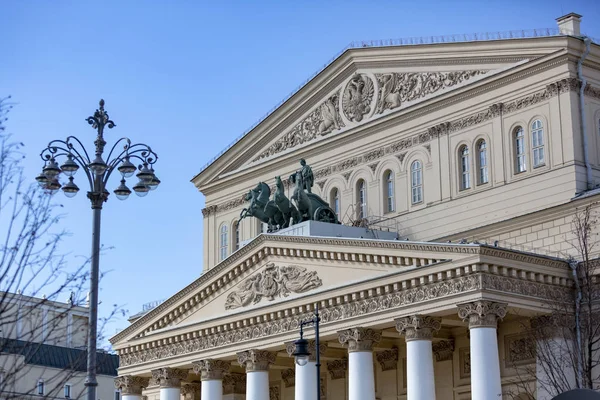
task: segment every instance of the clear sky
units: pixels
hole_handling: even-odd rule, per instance
[[[169,297],[199,276],[202,270],[202,219],[203,197],[189,181],[203,165],[329,60],[351,41],[556,27],[555,18],[572,11],[583,15],[582,32],[600,39],[600,4],[599,0],[377,1],[182,1],[134,0],[122,1],[0,0],[0,97],[10,94],[18,104],[11,114],[7,129],[26,144],[26,172],[32,181],[42,166],[38,153],[50,140],[76,135],[92,149],[95,133],[84,119],[95,112],[100,97],[106,99],[106,109],[118,126],[104,135],[109,145],[118,137],[128,136],[135,142],[147,142],[159,155],[156,171],[162,182],[158,190],[141,199],[133,195],[124,203],[111,196],[103,211],[101,243],[110,248],[101,258],[101,268],[106,274],[101,283],[101,313],[111,304],[124,305],[132,314],[140,311],[144,303]],[[67,213],[61,224],[73,234],[64,242],[63,250],[71,254],[73,263],[90,254],[92,214],[82,178],[78,179],[82,192],[73,199],[57,196]],[[124,318],[110,326],[109,335],[128,324]],[[119,183],[116,175],[109,186],[111,192]]]

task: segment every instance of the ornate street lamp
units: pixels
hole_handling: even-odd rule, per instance
[[[102,159],[106,142],[103,136],[105,126],[112,130],[115,125],[104,109],[104,100],[100,100],[98,110],[85,120],[97,131],[94,159],[92,159],[79,139],[71,135],[64,140],[54,140],[40,153],[44,164],[42,171],[35,179],[44,188],[52,192],[62,189],[67,198],[75,196],[80,189],[73,180],[76,173],[80,168],[88,181],[90,189],[87,193],[93,212],[93,224],[89,308],[87,375],[85,385],[88,389],[87,400],[96,400],[96,391],[97,381],[96,376],[97,320],[100,236],[101,211],[103,203],[108,199],[109,193],[106,189],[106,184],[113,171],[117,170],[122,176],[120,184],[114,191],[117,198],[124,201],[132,192],[126,185],[126,179],[132,176],[138,170],[138,181],[133,187],[133,191],[141,197],[157,187],[160,181],[154,173],[153,165],[157,162],[157,154],[146,144],[131,144],[130,139],[123,137],[115,143],[108,154],[107,160]],[[61,184],[58,179],[62,173],[68,178],[68,182]],[[140,166],[136,167],[130,160],[140,161]],[[57,161],[62,161],[60,167]]]
[[[303,338],[304,330],[303,332],[304,327],[314,325],[315,329],[315,341],[316,363],[316,385],[317,395],[316,399],[320,400],[321,391],[320,388],[320,350],[319,327],[320,318],[319,315],[318,303],[316,303],[313,318],[308,320],[300,321],[300,338],[294,342],[295,344],[295,351],[291,354],[294,356],[296,364],[301,367],[305,366],[309,362],[310,353],[307,340]]]

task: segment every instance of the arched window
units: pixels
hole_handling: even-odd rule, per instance
[[[533,167],[536,168],[545,164],[544,150],[543,125],[541,120],[535,120],[531,126],[532,143],[533,157]]]
[[[234,238],[234,251],[239,249],[240,243],[240,231],[239,222],[234,222],[234,229],[233,229],[235,237]]]
[[[515,167],[517,173],[524,172],[526,171],[526,157],[525,140],[523,128],[519,126],[515,129],[513,134],[514,138],[515,160]]]
[[[464,145],[459,148],[460,164],[460,186],[461,190],[470,189],[470,181],[469,158],[469,151],[468,146]]]
[[[478,184],[483,184],[488,183],[488,165],[487,146],[485,140],[482,139],[477,142],[477,151],[478,155],[477,160],[477,164]]]
[[[392,212],[395,210],[394,187],[394,175],[392,171],[388,170],[384,174],[385,187],[384,192],[386,212]]]
[[[358,214],[358,219],[362,219],[367,217],[367,207],[366,188],[365,181],[361,179],[357,184],[357,192]]]
[[[336,214],[339,220],[340,216],[340,202],[339,191],[336,187],[331,190],[330,197],[330,206]]]
[[[420,161],[416,159],[411,165],[411,180],[412,204],[416,204],[423,201],[423,190],[422,169],[422,165]]]
[[[228,250],[228,229],[226,224],[223,224],[220,229],[220,242],[219,249],[220,261],[224,260],[227,256]]]

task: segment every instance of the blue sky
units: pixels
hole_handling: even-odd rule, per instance
[[[556,27],[555,18],[572,11],[583,15],[582,32],[600,39],[600,7],[597,0],[495,1],[294,1],[114,1],[4,0],[0,12],[0,97],[10,94],[18,104],[11,114],[7,129],[26,144],[26,172],[32,181],[42,164],[37,154],[50,140],[75,134],[92,149],[95,132],[83,120],[94,112],[100,98],[106,99],[106,108],[117,127],[105,134],[108,145],[121,136],[149,144],[160,156],[155,170],[162,181],[160,188],[143,199],[132,196],[124,203],[111,196],[103,211],[102,244],[110,248],[102,257],[101,268],[106,274],[101,285],[102,313],[111,304],[123,305],[133,313],[141,310],[143,303],[168,297],[199,276],[202,270],[202,213],[204,198],[189,181],[202,166],[351,41]],[[92,212],[83,191],[73,199],[57,196],[67,213],[61,224],[72,234],[63,244],[63,251],[71,254],[73,263],[90,252]],[[123,318],[109,327],[109,335],[128,324]],[[119,184],[116,175],[109,186],[111,191]],[[84,183],[80,176],[79,185],[84,190]]]

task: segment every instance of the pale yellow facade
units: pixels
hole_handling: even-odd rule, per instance
[[[245,396],[241,353],[253,349],[275,354],[269,366],[270,399],[295,399],[294,364],[285,344],[298,338],[298,320],[310,317],[316,303],[322,311],[321,339],[328,345],[322,356],[322,392],[327,400],[352,399],[348,370],[349,347],[356,346],[372,352],[376,399],[405,399],[407,395],[407,340],[399,333],[398,320],[412,316],[439,318],[432,340],[435,399],[471,399],[470,334],[473,323],[459,317],[459,305],[486,303],[502,307],[497,316],[497,351],[503,399],[520,394],[516,381],[529,382],[535,393],[536,377],[518,375],[515,366],[537,362],[522,356],[523,328],[529,317],[548,312],[547,302],[565,293],[572,282],[566,257],[574,253],[571,220],[577,208],[598,202],[597,186],[600,182],[600,47],[571,34],[542,37],[424,45],[350,48],[192,180],[205,197],[204,220],[203,274],[195,281],[111,339],[121,359],[120,376],[140,378],[148,399],[161,399],[160,388],[179,386],[192,399],[198,389],[203,360],[226,361],[231,374],[223,378],[225,398]],[[246,203],[242,197],[261,180],[273,188],[276,175],[285,180],[299,168],[302,157],[311,166],[316,180],[312,190],[336,209],[343,224],[399,233],[396,240],[262,234],[263,226],[253,217],[237,222]],[[280,282],[291,282],[298,292],[280,289],[269,297],[251,283],[259,277],[267,278],[276,273]],[[368,347],[358,339],[351,344],[340,331],[364,329],[380,332]],[[291,198],[294,185],[286,183],[286,195]]]

